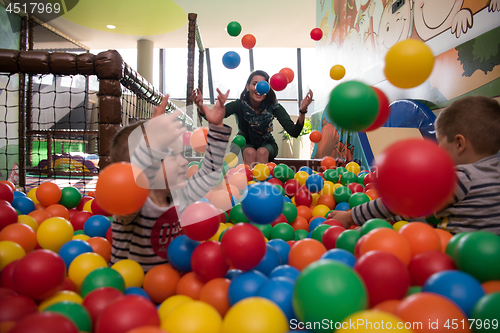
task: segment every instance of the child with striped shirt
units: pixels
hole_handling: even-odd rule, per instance
[[[454,233],[480,230],[500,234],[500,164],[497,154],[500,149],[500,104],[494,99],[483,96],[468,96],[460,99],[452,103],[439,114],[436,120],[435,125],[437,140],[440,146],[449,153],[456,165],[457,185],[450,203],[434,215],[442,222],[437,226]],[[377,218],[399,220],[403,218],[394,215],[385,207],[380,198],[358,206],[347,212],[337,211],[330,213],[328,217],[339,220],[346,228],[354,224],[361,225],[369,219]]]
[[[165,111],[168,101],[168,95],[163,99],[161,104],[155,108],[153,118],[147,121],[139,121],[120,130],[113,139],[111,157],[113,162],[125,161],[137,166],[146,174],[150,183],[149,196],[140,211],[127,216],[113,216],[112,229],[112,249],[110,265],[124,259],[130,259],[139,263],[146,272],[157,265],[168,263],[167,254],[168,247],[172,240],[180,235],[181,229],[179,221],[180,212],[190,204],[203,198],[220,179],[224,156],[231,132],[231,127],[223,124],[225,105],[229,91],[224,95],[218,90],[219,94],[217,102],[211,110],[206,108],[206,118],[209,123],[209,129],[207,135],[207,146],[203,162],[198,172],[187,180],[187,161],[183,155],[182,135],[186,130],[179,118],[181,111],[176,111],[166,116]]]

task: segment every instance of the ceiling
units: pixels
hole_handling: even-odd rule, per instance
[[[253,34],[257,41],[256,47],[286,47],[299,48],[314,47],[315,43],[310,37],[309,33],[315,26],[316,0],[256,0],[250,1],[234,0],[79,0],[77,4],[63,16],[48,22],[54,28],[91,49],[115,49],[136,48],[138,39],[147,39],[153,41],[155,48],[185,48],[187,44],[187,34],[188,28],[187,17],[188,13],[197,13],[198,23],[204,47],[215,47],[236,48],[241,46],[241,37],[246,34]],[[38,48],[50,49],[68,47],[67,43],[62,43],[59,38],[39,29],[35,38]],[[232,21],[237,21],[243,27],[239,36],[233,38],[225,31],[227,24]],[[105,27],[110,24],[115,25],[117,29],[111,30]]]

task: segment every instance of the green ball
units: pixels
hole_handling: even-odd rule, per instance
[[[123,292],[125,291],[125,282],[123,278],[119,272],[111,268],[105,267],[101,267],[94,270],[88,274],[82,282],[80,294],[83,298],[92,291],[98,288],[103,287],[110,287],[114,288]]]
[[[273,176],[277,179],[284,183],[288,180],[293,178],[294,176],[294,172],[287,165],[280,163],[274,168],[273,172]]]
[[[323,178],[327,181],[329,181],[333,183],[338,183],[339,179],[339,174],[337,170],[335,169],[327,169],[323,174]]]
[[[355,132],[362,131],[370,127],[377,117],[379,108],[377,95],[371,87],[359,81],[347,81],[336,86],[331,92],[329,101],[326,108],[327,114],[330,120],[336,125],[342,129]]]
[[[348,200],[349,206],[351,209],[359,205],[369,202],[370,200],[369,196],[364,193],[359,192],[357,193],[353,193]]]
[[[455,234],[449,241],[446,248],[445,252],[452,258],[454,258],[454,254],[456,246],[461,238],[465,236],[465,235],[469,233],[457,233],[459,234]]]
[[[241,203],[239,203],[232,207],[230,211],[229,216],[230,221],[234,224],[242,222],[247,223],[251,222],[250,221],[246,216],[243,211],[243,209]]]
[[[410,286],[410,288],[409,288],[407,293],[406,296],[411,296],[409,295],[420,293],[422,290],[422,286]]]
[[[472,327],[473,333],[489,333],[494,331],[497,331],[500,323],[500,293],[497,292],[488,294],[479,299],[479,300],[474,306],[469,319],[475,319],[474,325]]]
[[[74,233],[74,235],[77,235],[84,234],[84,231],[82,230],[75,230]]]
[[[335,244],[336,248],[344,249],[344,250],[348,251],[353,254],[354,254],[355,247],[357,242],[361,236],[360,232],[358,230],[348,229],[339,234]]]
[[[270,239],[269,238],[271,234],[272,227],[271,224],[266,224],[250,223],[254,226],[261,231],[266,239]]]
[[[79,332],[92,332],[92,322],[91,317],[88,311],[85,307],[80,304],[74,302],[68,301],[61,301],[50,306],[43,310],[45,312],[50,312],[57,313],[67,318],[74,323],[77,328]]]
[[[58,203],[69,209],[77,207],[80,202],[82,198],[82,194],[81,193],[77,188],[73,187],[69,186],[71,187],[64,187],[61,191],[62,195]]]
[[[500,280],[500,236],[491,232],[481,231],[478,231],[469,233],[459,240],[455,248],[453,257],[458,269],[470,274],[481,282],[492,280]]]
[[[314,229],[310,237],[322,243],[322,238],[324,233],[327,229],[331,227],[330,225],[321,224]]]
[[[307,238],[309,234],[308,231],[301,229],[299,229],[295,231],[295,239],[296,241]]]
[[[295,285],[292,298],[292,304],[298,319],[303,322],[315,323],[319,323],[327,321],[335,328],[335,323],[340,323],[348,316],[356,312],[367,309],[367,293],[363,282],[358,274],[352,269],[343,263],[331,260],[321,259],[306,267],[301,273],[298,278]],[[332,332],[332,329],[327,330],[315,329],[314,332]]]
[[[227,31],[230,36],[235,37],[239,35],[242,29],[241,25],[237,22],[235,21],[231,21],[227,26]]]
[[[347,169],[344,167],[337,167],[337,169],[336,169],[339,175],[341,175],[345,172],[347,172]]]
[[[294,240],[295,240],[295,231],[291,225],[287,223],[279,223],[272,227],[272,229],[270,235],[270,239],[281,239],[285,241]]]
[[[274,185],[280,192],[283,196],[286,195],[284,188],[282,186],[275,184]]]
[[[240,135],[236,135],[233,139],[232,143],[233,142],[236,145],[241,148],[246,144],[246,140],[244,136]]]
[[[342,173],[342,176],[340,180],[342,185],[346,186],[351,183],[357,182],[357,177],[355,173],[349,171],[345,171],[347,172]]]
[[[361,226],[360,231],[361,236],[363,236],[372,230],[379,228],[388,228],[393,229],[392,225],[387,221],[382,219],[376,218],[375,219],[371,219],[367,221]]]
[[[298,216],[298,212],[296,206],[293,204],[289,202],[285,202],[283,208],[282,213],[285,217],[286,218],[288,223],[292,223],[297,217]]]
[[[334,196],[333,194],[336,203],[344,202],[348,202],[352,194],[352,192],[349,188],[345,186],[340,186],[342,187],[338,187],[334,192]]]
[[[363,174],[359,174],[357,177],[357,181],[356,179],[357,183],[358,183],[364,186],[364,178],[366,177],[367,173],[361,173]]]
[[[190,167],[194,165],[198,166],[199,167],[202,165],[197,161],[192,161],[190,162],[189,162],[187,167],[189,168]]]

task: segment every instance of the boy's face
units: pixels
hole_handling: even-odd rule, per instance
[[[158,171],[154,180],[154,185],[153,189],[166,189],[170,191],[183,188],[187,185],[187,166],[188,162],[183,155],[183,148],[182,139],[179,137],[169,148],[172,152],[172,154],[164,158],[162,162],[162,167]]]

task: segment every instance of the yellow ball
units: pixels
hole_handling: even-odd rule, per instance
[[[184,295],[173,295],[162,302],[158,308],[158,314],[162,323],[164,320],[174,309],[183,304],[193,301],[193,299],[188,296]]]
[[[394,222],[393,229],[397,231],[398,231],[405,225],[409,223],[410,222],[404,221],[399,221],[395,223]]]
[[[321,195],[326,194],[333,195],[334,191],[334,183],[330,181],[324,181],[324,185],[322,190],[319,192]]]
[[[234,153],[229,153],[225,155],[224,160],[228,165],[230,169],[231,168],[236,167],[238,164],[238,156]]]
[[[303,186],[306,182],[306,181],[309,176],[309,174],[305,171],[299,171],[294,175],[294,179],[298,181],[301,186]]]
[[[84,211],[88,212],[93,213],[91,209],[91,206],[93,199],[89,200],[84,204],[84,205],[82,209],[82,211]]]
[[[83,281],[87,275],[97,268],[107,267],[107,263],[103,257],[96,253],[90,252],[78,255],[71,263],[68,270],[68,276],[73,282],[79,290]]]
[[[82,304],[83,300],[81,296],[78,294],[72,291],[67,290],[63,290],[58,292],[49,298],[44,300],[43,301],[38,307],[40,312],[41,311],[54,304],[64,301],[70,301],[78,304]]]
[[[229,222],[224,224],[226,225],[226,229],[231,227],[235,225],[234,224]]]
[[[338,188],[344,186],[340,183],[336,183],[335,185],[334,183],[333,190],[334,191]]]
[[[35,204],[39,203],[38,199],[36,197],[36,192],[37,188],[35,188],[31,189],[27,194],[27,197],[31,199]]]
[[[320,204],[313,208],[312,213],[313,216],[320,216],[324,217],[330,210],[330,209],[328,206]]]
[[[249,181],[247,184],[247,185],[254,184],[257,182],[255,181]]]
[[[210,305],[204,302],[198,301],[191,301],[180,305],[173,309],[165,318],[160,327],[170,333],[220,333],[222,319],[218,311]],[[231,333],[236,333],[237,331]]]
[[[38,222],[32,217],[28,215],[19,215],[18,218],[18,223],[24,224],[29,226],[30,227],[36,232],[39,226]]]
[[[72,240],[81,240],[86,241],[90,239],[91,237],[87,235],[83,234],[78,234],[73,236]]]
[[[318,193],[311,193],[312,199],[311,207],[312,206],[316,206],[317,202],[319,199],[321,195]]]
[[[125,282],[125,288],[132,287],[136,287],[140,288],[142,287],[145,275],[144,271],[140,264],[133,260],[128,259],[124,259],[117,262],[110,267],[120,273],[123,278]]]
[[[377,310],[364,310],[352,314],[346,318],[340,323],[337,324],[343,326],[336,330],[337,333],[344,333],[353,332],[360,333],[383,332],[406,333],[412,333],[413,330],[404,327],[412,327],[412,322],[406,323],[400,318],[388,312]],[[426,323],[422,324],[426,326]]]
[[[390,48],[386,54],[385,59],[385,65],[384,72],[387,79],[395,86],[403,89],[416,87],[426,81],[432,72],[434,61],[434,57],[432,51],[424,42],[413,39],[407,39],[397,43]]]
[[[355,174],[356,175],[358,175],[360,171],[360,166],[355,162],[349,162],[346,166],[346,170],[351,172]]]
[[[12,241],[0,241],[0,271],[6,266],[10,263],[16,260],[23,258],[26,254],[26,253],[22,246]]]
[[[343,78],[344,77],[346,72],[345,69],[342,65],[338,64],[331,67],[330,72],[330,77],[334,80],[339,80]]]
[[[269,177],[270,173],[270,170],[268,166],[264,164],[257,164],[252,170],[252,171],[254,178],[260,181],[264,181],[265,180]]]
[[[74,233],[74,229],[71,223],[67,220],[61,217],[52,217],[43,221],[39,226],[36,233],[37,240],[39,245],[44,249],[52,250],[57,253],[63,244],[73,239]]]
[[[228,228],[228,226],[224,223],[220,223],[218,230],[215,235],[208,239],[208,241],[219,241],[219,238],[222,232]]]
[[[281,309],[274,303],[270,300],[259,297],[249,297],[238,302],[231,307],[226,314],[223,321],[221,333],[283,333],[289,331],[288,321]]]

